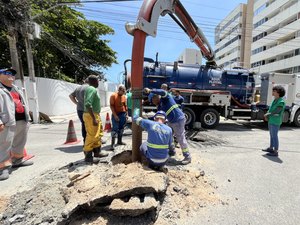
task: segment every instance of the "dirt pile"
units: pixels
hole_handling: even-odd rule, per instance
[[[152,224],[176,224],[176,220],[188,216],[204,207],[208,204],[213,204],[219,201],[213,194],[213,188],[205,179],[204,172],[192,167],[184,167],[180,166],[168,167],[168,172],[164,173],[151,170],[137,163],[112,165],[110,164],[102,164],[90,166],[80,163],[74,163],[62,169],[58,169],[49,171],[36,181],[36,186],[29,191],[16,194],[10,200],[6,210],[0,214],[0,224],[40,224],[44,225],[55,224]],[[0,209],[5,207],[6,201],[0,203]]]

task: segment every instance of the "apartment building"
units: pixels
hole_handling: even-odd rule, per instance
[[[178,58],[178,61],[180,61],[186,64],[200,64],[201,66],[202,60],[202,55],[200,51],[200,50],[188,48],[186,48],[180,55]]]
[[[219,23],[215,29],[215,49],[216,59],[217,65],[222,66],[226,68],[239,67],[250,68],[251,45],[252,39],[252,28],[253,10],[253,6],[254,0],[248,0],[247,4],[240,4],[224,19]]]
[[[292,73],[300,73],[300,0],[255,0],[253,8],[254,12],[253,23],[253,29],[252,33],[253,41],[251,48],[251,66],[254,71],[260,73],[269,72]]]

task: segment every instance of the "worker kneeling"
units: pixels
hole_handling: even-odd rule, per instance
[[[156,170],[161,170],[166,163],[169,157],[169,150],[174,151],[172,129],[168,126],[164,124],[166,120],[166,113],[163,111],[158,111],[154,116],[154,121],[148,120],[149,119],[144,119],[135,115],[134,116],[134,122],[148,132],[147,142],[142,143],[140,147],[141,154],[147,159],[148,164],[149,168]]]

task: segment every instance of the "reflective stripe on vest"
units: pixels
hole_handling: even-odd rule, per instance
[[[183,151],[181,152],[185,153],[189,152],[188,148],[186,148],[181,150]]]
[[[165,90],[165,95],[161,97],[164,98],[168,96],[168,94]]]
[[[174,105],[168,109],[168,112],[167,110],[166,115],[170,114],[170,112],[174,109],[180,107],[177,105],[178,104]]]
[[[147,146],[152,148],[159,149],[168,149],[169,147],[169,145],[160,145],[154,144],[147,142]]]
[[[158,159],[150,158],[151,161],[155,163],[163,163],[167,161],[168,159],[168,157],[164,159]]]

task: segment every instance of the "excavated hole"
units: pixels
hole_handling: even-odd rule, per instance
[[[140,215],[134,217],[126,215],[125,216],[113,214],[109,211],[109,207],[113,201],[113,197],[108,199],[106,199],[100,203],[89,205],[85,205],[80,207],[76,210],[65,220],[59,223],[59,225],[63,225],[72,224],[76,221],[76,222],[81,221],[92,222],[97,221],[100,217],[105,219],[108,221],[123,221],[122,225],[129,225],[133,224],[137,221],[141,220],[144,221],[149,221],[144,224],[154,224],[157,219],[160,211],[160,207],[150,210]],[[152,193],[145,193],[131,196],[127,196],[120,198],[124,203],[129,202],[132,197],[138,197],[142,204],[145,200],[146,195],[153,194],[155,200],[159,202],[159,206],[163,203],[166,196],[166,193],[158,193],[154,192]],[[114,224],[114,222],[111,223]]]
[[[127,165],[131,163],[132,163],[132,151],[128,150],[122,152],[118,154],[117,154],[111,158],[112,165],[120,164],[124,164]]]

